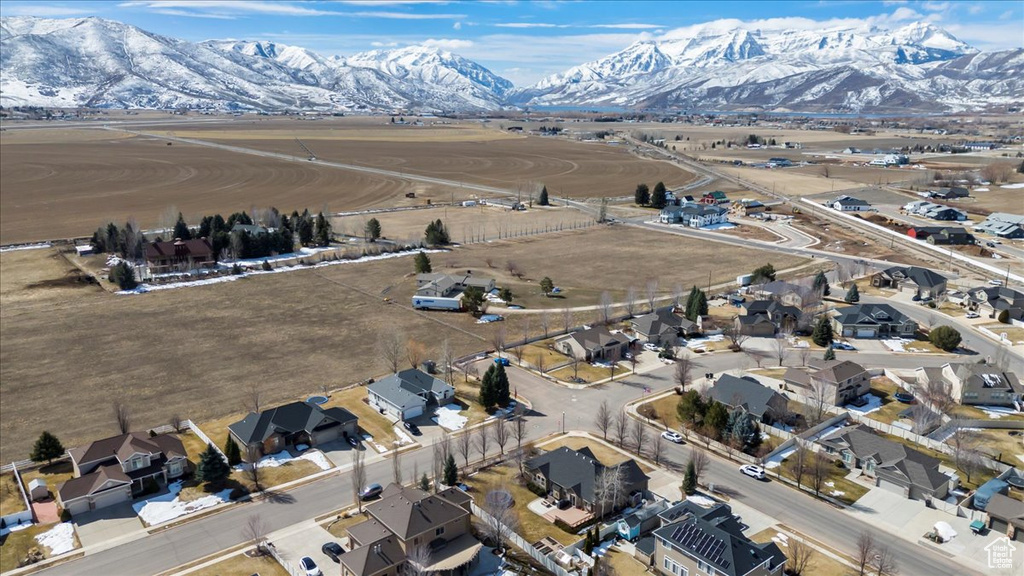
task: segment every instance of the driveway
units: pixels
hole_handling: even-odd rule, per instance
[[[317,445],[316,448],[322,451],[331,463],[339,467],[350,466],[352,462],[352,452],[353,448],[346,440],[337,440]],[[363,443],[360,443],[359,450],[365,451],[365,458],[376,453]]]
[[[325,529],[311,520],[297,526],[269,535],[268,540],[273,543],[283,559],[293,568],[297,569],[300,559],[305,556],[311,557],[324,574],[331,574],[341,571],[337,564],[321,551],[323,544],[332,541],[341,544],[341,539],[336,538]]]
[[[95,546],[120,539],[142,529],[143,525],[129,502],[80,514],[74,517],[73,521],[80,541],[83,547]]]
[[[884,522],[896,529],[900,529],[906,527],[910,521],[926,508],[923,501],[912,500],[890,491],[876,487],[871,489],[854,504],[850,510],[854,513],[871,517],[872,523]]]

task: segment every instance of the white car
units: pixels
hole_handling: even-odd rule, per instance
[[[657,345],[648,342],[643,345],[643,349],[649,351],[659,351],[660,349]]]
[[[997,280],[993,279],[988,281],[988,284],[995,286],[1000,286],[1003,284],[1001,280]]]
[[[766,478],[765,472],[763,468],[759,466],[753,465],[745,465],[740,468],[740,470],[742,473],[756,479],[761,480],[765,480]]]
[[[671,442],[678,444],[682,444],[683,440],[682,436],[678,433],[673,431],[666,431],[661,434],[661,437]]]
[[[312,558],[307,556],[300,559],[300,569],[304,572],[306,576],[322,576],[322,573]]]
[[[975,319],[980,317],[979,313],[973,312],[968,312],[965,316],[966,318],[971,319]]]

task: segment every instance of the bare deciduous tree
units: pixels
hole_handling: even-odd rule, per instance
[[[809,346],[798,348],[799,352],[799,357],[801,362],[801,366],[806,367],[811,356],[811,350]]]
[[[453,386],[455,385],[454,378],[454,372],[455,354],[454,349],[449,339],[445,338],[442,343],[440,354],[441,358],[442,368],[447,383]]]
[[[562,309],[562,313],[563,329],[567,333],[573,325],[573,311],[567,307]]]
[[[653,453],[652,454],[656,464],[660,465],[660,460],[663,454],[664,450],[664,438],[659,434],[654,437]]]
[[[795,538],[788,538],[787,561],[788,572],[795,576],[801,576],[809,571],[813,566],[813,549],[802,540]]]
[[[540,326],[543,332],[545,338],[547,338],[549,334],[550,323],[551,319],[549,310],[545,310],[540,317]]]
[[[832,385],[823,379],[811,377],[809,384],[809,390],[806,416],[810,426],[815,426],[823,420],[828,408],[832,403],[833,395],[835,391]]]
[[[464,461],[463,475],[465,476],[468,473],[469,461],[473,445],[473,435],[471,431],[467,430],[458,435],[455,443],[457,451],[462,457]]]
[[[811,456],[811,452],[804,446],[800,446],[787,460],[786,465],[794,478],[798,484],[798,488],[802,486],[802,483],[807,471],[808,462]]]
[[[490,436],[487,429],[487,426],[481,426],[476,429],[475,440],[476,447],[481,456],[482,462],[486,462],[487,453]]]
[[[594,420],[594,424],[601,432],[604,440],[607,441],[608,431],[612,424],[612,413],[609,407],[607,400],[602,400],[601,404],[598,407]]]
[[[693,462],[695,474],[695,481],[699,484],[702,476],[710,464],[710,458],[706,452],[696,447],[693,447],[690,452],[690,461]]]
[[[897,563],[893,553],[889,546],[884,544],[877,547],[870,563],[872,570],[875,571],[876,576],[895,576],[899,572]]]
[[[646,281],[646,295],[649,311],[653,312],[654,311],[657,298],[658,286],[658,278],[651,278]]]
[[[251,444],[244,446],[246,463],[243,467],[244,473],[253,486],[253,492],[260,492],[262,489],[261,483],[262,477],[262,471],[258,464],[262,456],[260,446],[256,444]]]
[[[619,465],[612,467],[605,467],[598,475],[596,479],[596,484],[594,488],[595,498],[600,507],[600,517],[604,517],[607,512],[615,510],[625,495],[624,492],[625,474]]]
[[[685,293],[683,288],[681,284],[676,284],[673,288],[673,308],[677,309],[681,307],[683,299]]]
[[[173,428],[175,432],[180,432],[182,427],[182,419],[178,413],[173,413],[169,420],[169,425]]]
[[[781,333],[776,335],[773,341],[772,351],[780,367],[782,366],[786,357],[788,349],[787,334]]]
[[[393,482],[400,485],[402,484],[402,476],[401,453],[397,447],[392,452],[392,458],[391,458],[393,477]]]
[[[131,412],[127,405],[120,399],[115,399],[112,404],[112,410],[115,421],[121,434],[127,434],[131,428]]]
[[[492,334],[490,342],[499,356],[504,352],[506,344],[506,331],[504,325],[498,322]]]
[[[938,411],[942,413],[948,413],[955,403],[952,393],[952,383],[943,378],[933,378],[928,380],[923,389],[922,393],[927,401]]]
[[[637,291],[635,287],[631,286],[627,289],[625,305],[627,314],[629,317],[633,317],[636,311],[637,303]],[[608,323],[607,318],[604,323]]]
[[[816,496],[820,494],[821,490],[829,476],[829,471],[832,466],[830,458],[822,452],[815,452],[812,457],[810,469],[811,475],[812,487]]]
[[[405,557],[406,561],[403,565],[401,576],[429,576],[433,574],[428,568],[432,563],[431,555],[428,546],[423,545],[411,546]]]
[[[911,417],[913,424],[913,431],[922,436],[930,433],[940,416],[927,405],[921,402],[914,404],[911,408]]]
[[[674,378],[677,385],[684,390],[692,383],[692,371],[698,364],[692,359],[688,350],[684,348],[680,355],[675,359]]]
[[[508,422],[505,418],[499,418],[491,427],[494,443],[499,446],[500,455],[504,457],[504,449],[510,438]]]
[[[399,333],[394,329],[385,330],[378,334],[377,345],[377,353],[384,362],[386,366],[393,373],[397,373],[402,357],[402,339]]]
[[[864,576],[866,568],[874,556],[876,544],[873,535],[866,531],[862,531],[859,536],[857,542],[857,553],[855,559],[856,564],[859,571],[858,576]]]
[[[575,353],[569,355],[569,362],[573,369],[574,379],[578,379],[578,370],[581,360]]]
[[[742,333],[742,331],[737,328],[733,322],[723,330],[723,335],[727,338],[730,343],[730,347],[734,350],[742,350],[744,344],[750,337]]]
[[[261,516],[257,514],[252,514],[247,517],[242,530],[242,537],[253,546],[256,555],[261,555],[265,553],[266,549],[266,543],[267,527]]]
[[[619,412],[614,416],[612,425],[615,436],[616,443],[621,447],[623,447],[628,433],[628,419],[623,412]]]
[[[601,293],[599,301],[599,313],[601,322],[605,325],[609,324],[611,319],[611,314],[613,302],[610,294],[606,291]]]
[[[426,345],[423,343],[414,339],[410,339],[407,343],[406,348],[406,356],[411,369],[418,369],[422,361],[426,356]]]
[[[638,419],[634,420],[634,424],[632,432],[632,438],[634,445],[635,443],[636,454],[641,456],[643,446],[647,438],[647,432],[643,421]]]
[[[485,498],[484,510],[489,518],[484,518],[485,532],[497,548],[501,548],[504,544],[518,528],[518,515],[515,507],[508,504],[503,498]],[[495,490],[509,492],[507,486],[498,486]]]
[[[353,498],[357,504],[359,513],[362,513],[362,502],[360,495],[365,486],[366,478],[366,474],[364,462],[364,455],[362,450],[357,448],[352,450],[352,466],[350,479],[353,492]]]

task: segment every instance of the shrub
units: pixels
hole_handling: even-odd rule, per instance
[[[833,464],[836,468],[841,469],[845,468],[844,462],[839,459],[833,460]]]
[[[62,522],[68,522],[72,520],[72,516],[69,510],[65,509],[61,509],[59,517]]]
[[[954,350],[960,345],[962,338],[960,333],[955,329],[950,326],[943,325],[932,330],[929,335],[929,340],[932,344],[941,349],[948,352]]]
[[[1003,309],[999,314],[997,318],[998,322],[1006,324],[1010,323],[1009,322],[1009,315],[1008,310]]]
[[[137,287],[138,283],[135,278],[133,267],[123,260],[111,268],[108,277],[110,281],[118,285],[121,290],[131,290]]]
[[[527,489],[538,496],[543,497],[547,497],[547,491],[543,488],[529,480],[526,485]]]
[[[231,270],[231,274],[234,275],[239,275],[242,273],[242,269],[240,265],[236,263],[232,265]]]
[[[261,267],[263,271],[270,271],[272,270],[272,266],[270,265],[268,261],[264,260],[262,263]]]

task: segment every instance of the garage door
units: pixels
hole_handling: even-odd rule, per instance
[[[993,518],[991,518],[989,527],[992,532],[1000,534],[1006,534],[1008,527],[1008,522],[1004,521]],[[1024,532],[1024,531],[1017,531],[1020,532]]]
[[[405,410],[404,415],[404,419],[408,420],[422,415],[423,413],[423,409],[422,405],[417,407],[409,408]]]
[[[129,498],[125,490],[120,488],[107,492],[101,493],[93,497],[95,504],[94,509],[99,509],[127,501]]]
[[[905,496],[906,492],[904,487],[889,481],[885,480],[879,480],[878,486],[883,489],[890,492]]]
[[[857,329],[856,334],[856,338],[873,338],[875,335],[875,331],[872,329]]]

